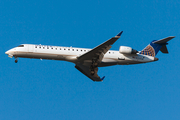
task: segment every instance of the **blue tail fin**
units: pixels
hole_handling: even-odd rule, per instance
[[[156,41],[153,41],[138,54],[141,54],[155,57],[159,51],[162,47],[162,45],[152,43]]]
[[[138,54],[141,54],[155,57],[159,51],[160,49],[162,53],[168,53],[166,45],[169,44],[167,42],[175,37],[173,36],[172,36],[159,40],[155,40],[153,41],[145,48]]]

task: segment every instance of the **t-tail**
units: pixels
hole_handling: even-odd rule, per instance
[[[167,47],[165,46],[169,43],[166,43],[175,37],[173,36],[172,36],[159,40],[155,40],[153,41],[138,54],[141,54],[155,57],[159,51],[159,50],[163,53],[168,53]]]

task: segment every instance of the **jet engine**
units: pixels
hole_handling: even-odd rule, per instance
[[[120,46],[119,51],[121,54],[134,54],[138,53],[138,51],[133,49],[130,47],[124,46]]]

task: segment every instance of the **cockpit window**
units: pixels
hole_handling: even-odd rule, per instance
[[[17,47],[24,47],[24,45],[20,45]]]

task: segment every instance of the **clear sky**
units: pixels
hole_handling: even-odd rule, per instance
[[[0,67],[0,120],[70,120],[74,119],[81,120],[115,120],[119,119],[126,120],[180,120],[180,57],[179,51],[180,17],[180,0],[75,0],[55,1],[37,0],[18,0],[14,1],[10,0],[2,0],[0,3],[0,54],[1,58]],[[124,45],[132,47],[137,50],[141,50],[153,40],[156,40],[170,36],[177,36],[172,40],[168,44],[169,54],[162,54],[160,51],[157,56],[160,61],[144,64],[125,66],[113,66],[100,68],[98,72],[100,76],[106,76],[103,82],[94,82],[74,68],[74,64],[61,61],[57,61],[30,59],[20,58],[17,64],[5,54],[5,51],[20,44],[36,44],[92,48],[100,44],[114,36],[122,30],[124,31],[121,38],[113,45],[112,50],[119,50],[119,46]]]

